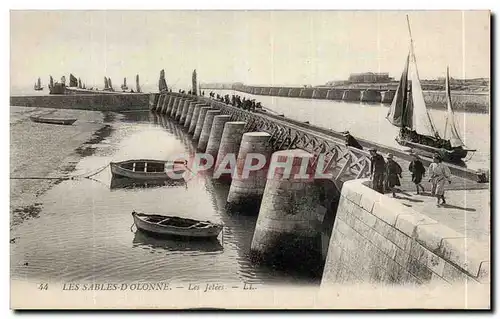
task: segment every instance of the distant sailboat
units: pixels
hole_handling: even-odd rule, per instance
[[[70,82],[69,87],[78,87],[78,81],[76,77],[72,74],[70,74]]]
[[[122,91],[124,91],[128,90],[127,81],[126,83],[126,78],[124,78],[124,81],[122,85],[121,86]]]
[[[449,84],[449,74],[447,70],[446,85],[446,93],[448,105],[448,110],[444,138],[440,137],[438,132],[428,111],[424,99],[419,77],[413,45],[410,26],[408,20],[408,26],[410,33],[410,51],[406,59],[406,63],[390,108],[386,117],[391,124],[400,128],[399,136],[395,139],[400,145],[407,146],[420,150],[427,156],[431,156],[434,154],[439,154],[445,162],[459,162],[466,157],[469,151],[476,151],[466,149],[456,127],[452,107]]]
[[[38,79],[34,86],[34,90],[38,91],[43,90],[43,87],[41,85],[41,80],[39,77]]]
[[[108,77],[108,83],[109,89],[110,91],[114,91],[114,89],[112,83],[111,78]]]

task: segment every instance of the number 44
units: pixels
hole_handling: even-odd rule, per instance
[[[46,283],[41,283],[43,284],[38,284],[38,289],[41,290],[48,290],[48,284]]]

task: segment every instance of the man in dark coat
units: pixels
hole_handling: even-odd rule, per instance
[[[394,161],[393,156],[390,152],[387,156],[386,168],[385,181],[385,187],[387,191],[391,191],[394,198],[395,196],[396,198],[395,190],[396,192],[395,186],[401,186],[400,180],[402,172],[402,168],[401,167],[398,163]]]
[[[346,131],[342,133],[345,139],[346,145],[349,146],[362,150],[363,148],[359,143],[349,132],[350,131]]]
[[[384,181],[385,165],[385,161],[383,157],[379,154],[375,148],[370,148],[369,151],[371,156],[370,175],[372,178],[372,188],[380,193],[384,193]]]
[[[420,192],[420,188],[422,193],[425,191],[424,187],[420,184],[422,180],[422,178],[425,174],[426,170],[418,155],[414,153],[415,154],[412,154],[413,159],[411,163],[409,165],[409,170],[412,174],[412,181],[416,184],[417,194],[421,193]]]

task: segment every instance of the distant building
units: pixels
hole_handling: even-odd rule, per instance
[[[378,73],[366,72],[368,73],[363,73],[351,74],[348,79],[348,82],[353,83],[385,83],[390,82],[394,80],[393,78],[389,77],[389,73]]]

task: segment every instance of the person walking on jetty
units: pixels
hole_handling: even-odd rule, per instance
[[[377,149],[371,147],[369,150],[371,156],[370,175],[372,179],[372,188],[380,193],[384,192],[383,186],[385,167],[385,163],[384,159],[381,155],[377,153]]]
[[[395,186],[401,186],[400,180],[402,172],[402,168],[401,167],[398,163],[394,161],[393,156],[390,152],[387,156],[387,160],[385,174],[385,189],[392,192],[393,197],[396,197],[395,190],[396,192]]]
[[[351,135],[349,131],[346,131],[342,133],[345,139],[346,146],[350,146],[358,149],[363,150],[363,148],[355,138]]]
[[[417,192],[417,194],[420,194],[420,189],[422,193],[425,191],[424,187],[420,184],[423,176],[425,175],[426,170],[418,155],[416,154],[412,154],[413,159],[412,160],[409,165],[409,171],[411,172],[412,176],[412,180],[416,186]]]
[[[451,173],[448,167],[442,163],[442,160],[440,156],[436,154],[433,158],[433,163],[430,164],[429,168],[430,176],[430,180],[429,180],[432,184],[431,192],[433,196],[436,196],[437,200],[437,204],[438,208],[441,204],[446,204],[445,195],[444,197],[445,191],[445,184],[447,180],[450,185],[451,183]],[[442,201],[440,204],[440,199]]]

